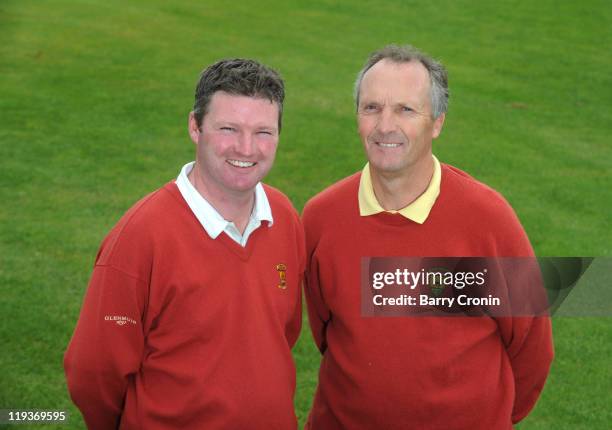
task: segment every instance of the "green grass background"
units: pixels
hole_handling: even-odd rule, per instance
[[[284,125],[277,160],[267,182],[284,190],[300,210],[307,199],[331,183],[360,169],[365,161],[356,132],[351,94],[353,79],[369,52],[389,42],[411,43],[441,59],[449,69],[451,101],[445,129],[433,148],[440,159],[463,169],[502,192],[517,211],[539,256],[611,256],[612,162],[611,144],[612,62],[612,7],[610,1],[370,1],[230,2],[218,1],[2,0],[0,10],[0,408],[69,409],[72,428],[82,428],[82,420],[68,397],[61,362],[75,323],[99,241],[133,202],[177,175],[182,164],[193,159],[194,148],[185,131],[198,71],[218,58],[234,56],[254,57],[280,70],[287,85]],[[534,412],[521,424],[520,429],[607,429],[612,427],[612,318],[567,318],[554,320],[556,357],[547,386]],[[298,370],[296,409],[302,424],[310,406],[319,362],[306,322],[295,353]]]

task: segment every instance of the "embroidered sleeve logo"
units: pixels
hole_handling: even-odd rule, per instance
[[[114,321],[117,325],[122,326],[123,326],[129,323],[133,325],[137,324],[136,320],[126,316],[107,315],[104,317],[104,321]]]

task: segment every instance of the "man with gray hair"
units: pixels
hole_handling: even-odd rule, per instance
[[[322,356],[318,386],[306,428],[317,430],[336,429],[509,429],[531,411],[544,385],[553,356],[550,319],[538,317],[369,317],[363,314],[363,260],[372,257],[416,257],[533,256],[531,245],[513,210],[500,194],[456,168],[438,161],[432,153],[432,140],[441,135],[448,104],[447,73],[441,64],[412,47],[391,45],[373,53],[357,77],[355,92],[358,128],[368,161],[363,170],[329,187],[307,203],[302,214],[306,233],[307,263],[305,288],[312,333]]]
[[[196,88],[194,110],[189,114],[188,133],[195,146],[196,160],[183,166],[177,178],[138,202],[123,216],[101,245],[75,332],[66,353],[64,362],[69,390],[89,429],[295,429],[298,425],[294,411],[295,369],[291,351],[301,328],[301,282],[304,266],[304,238],[299,216],[287,198],[277,190],[261,183],[273,164],[280,133],[285,84],[275,71],[253,60],[231,59],[218,62],[203,70]]]

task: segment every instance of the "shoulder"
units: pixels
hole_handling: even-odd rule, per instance
[[[296,210],[289,198],[282,192],[276,188],[267,184],[262,184],[267,198],[269,202],[272,212],[273,217],[281,216],[284,217],[288,216],[292,218],[299,218]]]
[[[442,164],[443,176],[442,174],[441,193],[448,199],[457,204],[463,206],[473,214],[492,215],[510,215],[514,216],[514,212],[507,200],[497,191],[489,186],[477,180],[465,172],[453,166],[446,164]]]
[[[175,213],[182,210],[177,189],[174,182],[170,182],[162,187],[138,200],[117,222],[102,242],[96,261],[97,264],[111,264],[115,261],[125,260],[125,254],[132,253],[145,254],[147,249],[152,248],[156,235],[163,230],[163,225],[173,218]]]
[[[346,228],[350,220],[359,213],[358,196],[358,192],[361,172],[356,173],[337,182],[316,195],[307,202],[303,210],[302,219],[306,236],[307,249],[312,250],[317,246],[322,237],[339,232],[338,227]],[[336,222],[329,222],[332,220]]]
[[[441,219],[450,214],[457,220],[461,220],[462,225],[469,231],[482,237],[495,244],[495,255],[504,256],[517,256],[532,255],[533,251],[525,232],[514,210],[505,198],[497,191],[485,184],[475,179],[461,170],[449,165],[443,165],[443,177],[440,197],[443,202],[441,206],[446,215],[440,214]]]
[[[336,214],[351,206],[353,204],[358,205],[358,192],[361,175],[361,170],[359,172],[340,180],[322,191],[310,199],[304,207],[303,216],[305,221],[320,214],[327,213],[332,213]]]
[[[187,207],[181,196],[176,184],[172,181],[158,189],[145,196],[138,201],[124,214],[115,227],[124,230],[148,230],[154,226],[159,224],[170,217],[177,211]]]

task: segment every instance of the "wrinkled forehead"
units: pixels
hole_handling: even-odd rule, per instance
[[[364,75],[360,87],[360,103],[367,101],[383,101],[377,99],[383,99],[391,101],[409,101],[429,104],[430,77],[426,68],[417,60],[409,62],[398,63],[388,59],[383,59],[370,68]]]

